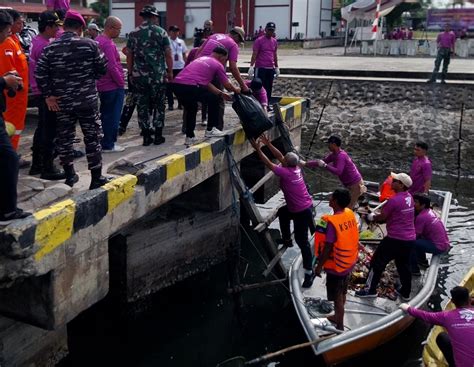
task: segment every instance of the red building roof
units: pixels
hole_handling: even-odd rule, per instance
[[[46,6],[42,4],[25,3],[1,1],[0,3],[0,7],[9,7],[14,9],[21,13],[38,14],[46,10]],[[89,17],[96,17],[100,15],[93,10],[83,7],[73,7],[71,8],[79,12],[84,16]]]

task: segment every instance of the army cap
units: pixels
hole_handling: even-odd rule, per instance
[[[231,32],[233,32],[239,35],[241,42],[244,42],[245,40],[245,32],[243,28],[241,27],[236,26],[232,28]]]
[[[38,23],[44,25],[56,25],[61,26],[64,24],[63,23],[58,16],[55,11],[45,11],[40,14],[38,19]]]
[[[88,26],[89,31],[90,30],[94,30],[98,32],[101,32],[101,30],[98,26],[98,25],[94,23],[90,23]]]
[[[145,5],[142,10],[139,14],[141,16],[157,16],[158,18],[159,14],[155,6],[149,5]]]

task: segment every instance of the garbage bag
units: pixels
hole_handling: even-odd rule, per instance
[[[239,117],[247,137],[250,138],[256,138],[262,134],[265,131],[273,127],[273,124],[267,116],[260,103],[252,96],[239,94],[234,96],[234,101],[232,105],[233,108]]]

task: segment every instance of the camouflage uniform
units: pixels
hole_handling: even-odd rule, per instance
[[[151,125],[150,116],[151,114],[153,127],[155,128],[155,133],[161,136],[161,132],[164,126],[165,110],[166,82],[167,67],[165,61],[165,50],[170,47],[170,42],[165,30],[147,20],[146,20],[129,35],[127,46],[133,56],[133,68],[131,72],[131,81],[137,94],[137,101],[138,123],[144,134],[149,134],[151,130]]]
[[[102,137],[102,131],[98,113],[98,96],[96,86],[96,80],[106,73],[106,61],[99,49],[97,43],[93,40],[80,37],[72,32],[65,32],[61,37],[45,47],[44,51],[37,64],[35,75],[38,86],[45,98],[52,96],[59,97],[58,103],[61,110],[57,114],[57,147],[61,164],[65,167],[72,167],[74,157],[73,142],[75,135],[75,125],[78,120],[84,136],[89,170],[98,170],[102,167],[101,148],[100,141]]]

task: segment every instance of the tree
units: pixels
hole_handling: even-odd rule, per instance
[[[95,2],[91,4],[90,3],[90,8],[99,14],[98,20],[97,18],[96,20],[96,24],[101,27],[103,27],[105,20],[108,16],[109,14],[109,10],[108,1],[101,1],[99,2]]]

